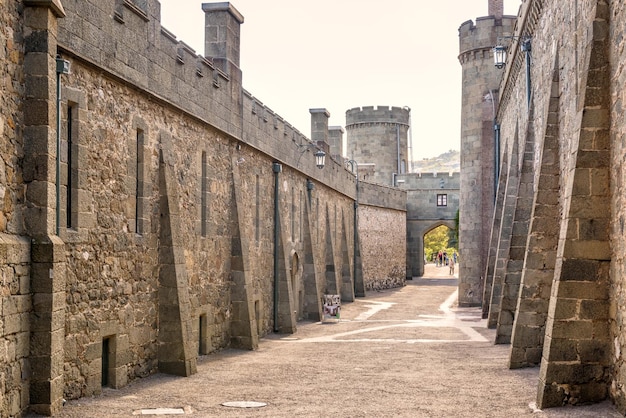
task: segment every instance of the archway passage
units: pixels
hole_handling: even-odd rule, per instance
[[[456,231],[445,224],[443,224],[433,228],[425,234],[423,239],[424,245],[424,259],[425,263],[434,264],[438,267],[448,266],[451,259],[456,263],[457,259],[458,250],[457,246]]]
[[[458,242],[455,231],[457,231],[456,224],[453,219],[446,219],[442,220],[412,220],[407,222],[407,233],[408,237],[407,241],[407,278],[418,277],[423,276],[425,262],[433,263],[432,252],[434,251],[436,255],[439,250],[453,248],[450,253],[455,252],[458,256]],[[447,241],[435,240],[436,245],[429,247],[429,251],[425,245],[425,240],[428,241],[429,234],[435,234],[429,236],[436,236],[441,231],[437,228],[440,228]]]

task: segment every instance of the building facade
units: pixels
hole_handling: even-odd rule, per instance
[[[63,400],[99,394],[104,386],[115,388],[157,371],[185,376],[195,373],[197,357],[227,347],[256,348],[259,338],[270,332],[293,333],[300,319],[322,319],[322,294],[339,294],[345,302],[395,277],[406,267],[405,191],[372,185],[363,188],[363,208],[370,222],[385,222],[390,226],[376,235],[377,244],[398,250],[376,261],[376,270],[361,262],[361,248],[370,248],[368,231],[355,223],[356,178],[342,164],[329,158],[323,170],[316,167],[312,152],[328,144],[310,141],[242,87],[239,57],[241,14],[229,3],[203,4],[206,20],[205,56],[201,56],[161,25],[159,1],[113,0],[99,1],[20,0],[0,3],[0,37],[7,47],[0,51],[4,84],[0,117],[0,371],[0,416],[19,416],[29,411],[50,416],[61,410]]]
[[[409,160],[408,151],[408,133],[410,125],[410,111],[409,107],[366,106],[346,110],[347,158],[355,161],[358,165],[359,178],[376,183],[389,185],[393,187],[397,187],[396,176],[407,173]]]
[[[625,61],[626,6],[623,2],[603,0],[524,0],[512,39],[508,41],[508,60],[502,71],[496,119],[501,129],[501,168],[493,220],[488,262],[491,267],[484,283],[491,283],[491,292],[485,295],[489,325],[497,329],[496,343],[511,344],[510,367],[540,367],[537,404],[540,408],[595,402],[610,398],[622,414],[626,412],[626,388],[624,352],[626,347],[623,257],[626,246],[624,238],[624,116]],[[532,48],[521,49],[526,40]]]
[[[499,172],[499,142],[496,137],[498,133],[495,129],[495,114],[498,103],[500,78],[501,74],[494,66],[491,50],[496,44],[499,37],[511,35],[516,20],[516,16],[503,16],[503,0],[489,0],[489,16],[464,22],[459,29],[459,60],[462,66],[461,149],[461,173],[459,231],[459,253],[463,261],[459,265],[459,305],[464,306],[481,306],[485,289],[483,285],[486,270],[489,266],[486,261],[489,253],[493,209],[496,186],[495,182]]]

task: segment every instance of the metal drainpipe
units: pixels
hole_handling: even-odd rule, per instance
[[[57,97],[56,108],[56,181],[56,235],[59,235],[60,229],[60,165],[61,135],[60,131],[61,123],[61,75],[63,72],[61,65],[63,60],[61,60],[60,56],[56,56],[56,93]]]
[[[495,158],[494,167],[494,201],[496,199],[499,177],[499,170],[500,170],[499,166],[500,162],[499,163],[500,153],[500,125],[494,120],[494,160]]]
[[[314,183],[309,179],[307,179],[306,186],[308,196],[309,204],[310,206],[312,203],[312,191],[314,188]]]
[[[531,88],[530,65],[531,39],[525,39],[522,44],[522,49],[525,53],[526,73],[526,83],[527,105],[529,109],[531,97]]]
[[[60,112],[61,108],[61,74],[70,74],[70,65],[69,61],[62,59],[60,55],[56,55],[56,81],[57,86],[56,96],[57,94],[56,110],[56,181],[56,235],[59,235],[60,229],[60,160],[61,138],[61,116]]]
[[[58,237],[60,230],[60,147],[61,136],[60,132],[61,118],[60,114],[61,100],[61,75],[57,67],[56,76],[57,89],[56,118],[56,187],[56,234]]]
[[[274,210],[274,288],[274,302],[273,300],[274,309],[273,313],[274,317],[274,332],[278,332],[278,301],[279,267],[278,268],[279,261],[279,253],[278,249],[279,233],[279,227],[278,223],[279,219],[279,175],[282,170],[282,164],[275,162],[273,164],[273,169],[275,180]]]
[[[356,197],[354,203],[354,208],[353,231],[354,229],[353,238],[353,286],[354,296],[356,299],[357,285],[357,258],[358,236],[358,200],[359,190],[358,173],[357,171],[356,182]]]
[[[400,174],[401,172],[401,162],[400,160],[401,156],[400,145],[400,131],[399,124],[396,124],[396,128],[397,148],[397,173]],[[395,183],[393,186],[395,187]]]

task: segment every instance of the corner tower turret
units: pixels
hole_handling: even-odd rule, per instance
[[[359,177],[374,183],[393,185],[396,174],[406,173],[408,165],[408,137],[410,108],[404,107],[370,106],[350,109],[346,113],[347,149],[347,157],[356,161],[359,167]]]
[[[463,23],[459,29],[460,52],[459,57],[462,69],[461,150],[460,154],[461,164],[459,250],[461,261],[459,265],[459,306],[481,306],[483,293],[483,282],[489,245],[491,222],[494,208],[495,186],[499,162],[494,120],[497,107],[498,91],[502,74],[501,70],[496,69],[493,62],[492,49],[497,43],[498,37],[512,35],[517,16],[503,16],[503,0],[488,0],[489,16],[477,18],[475,24],[470,20]]]

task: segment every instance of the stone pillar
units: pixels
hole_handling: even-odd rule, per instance
[[[459,253],[461,260],[459,267],[459,306],[480,306],[483,301],[483,274],[486,270],[494,208],[495,187],[496,183],[495,163],[500,157],[496,155],[494,127],[495,115],[502,72],[494,66],[491,52],[499,37],[512,32],[516,19],[505,17],[496,18],[493,15],[502,4],[502,0],[490,2],[489,16],[476,19],[476,23],[467,20],[459,29],[459,58],[462,68],[461,174],[459,239]]]
[[[518,299],[520,283],[528,238],[530,218],[533,204],[534,190],[534,176],[535,138],[534,131],[529,124],[527,129],[524,148],[522,152],[522,165],[520,174],[517,198],[511,231],[510,244],[502,286],[502,295],[497,323],[496,344],[506,344],[510,342]],[[534,120],[534,105],[531,104],[529,120]]]
[[[375,183],[395,186],[393,180],[399,173],[406,172],[408,161],[408,134],[410,118],[410,111],[409,107],[365,106],[361,108],[354,108],[346,111],[347,157],[358,162],[359,168],[359,178]],[[369,172],[364,166],[371,168]]]
[[[244,17],[228,2],[222,2],[218,3],[202,3],[202,9],[205,13],[205,56],[213,59],[214,62],[223,72],[230,73],[232,65],[239,70],[240,62],[240,26],[244,21]]]
[[[303,242],[303,251],[304,255],[302,264],[303,268],[304,297],[303,314],[304,318],[315,321],[319,321],[323,320],[323,316],[321,300],[322,299],[321,284],[321,275],[316,267],[318,264],[316,261],[312,233],[314,226],[311,211],[311,204],[310,199],[305,199],[305,210]]]
[[[343,149],[343,135],[345,131],[341,126],[328,126],[328,141],[330,153],[336,160],[340,160],[344,154]]]
[[[488,16],[492,16],[496,19],[502,19],[503,15],[503,0],[489,0],[488,3]]]
[[[50,415],[58,413],[62,409],[63,387],[65,284],[64,243],[55,235],[56,207],[55,185],[56,169],[56,87],[57,19],[66,16],[59,0],[24,0],[24,18],[25,34],[24,77],[26,94],[24,100],[24,108],[29,110],[24,113],[24,181],[27,185],[25,217],[27,232],[32,238],[31,283],[33,306],[30,322],[31,339],[30,356],[31,373],[30,396],[31,410],[37,414]]]
[[[606,1],[599,1],[595,13],[591,48],[583,79],[588,81],[580,95],[584,100],[576,152],[571,157],[576,166],[564,168],[562,176],[568,180],[562,191],[567,203],[561,224],[554,280],[551,290],[538,389],[537,405],[541,409],[569,404],[581,404],[601,401],[609,396],[613,370],[616,363],[616,338],[611,329],[615,307],[611,294],[613,283],[611,272],[612,249],[611,245],[612,211],[608,209],[612,203],[610,154],[613,143],[610,139],[611,118],[610,89],[611,69],[607,55],[609,41],[609,22],[611,15]]]
[[[509,163],[506,185],[499,230],[500,233],[497,242],[497,253],[496,253],[491,296],[488,318],[488,328],[496,328],[501,305],[502,294],[504,278],[511,244],[513,222],[517,203],[517,197],[519,186],[518,143],[518,135],[516,134],[514,140],[513,149]]]
[[[253,270],[250,265],[249,249],[251,244],[245,233],[246,229],[244,224],[246,220],[243,210],[250,203],[242,189],[236,186],[243,183],[240,176],[240,169],[234,156],[232,162],[233,188],[235,208],[231,213],[236,228],[231,241],[232,245],[231,252],[231,274],[232,278],[231,295],[232,314],[231,319],[231,346],[235,348],[248,349],[252,350],[257,349],[259,340],[257,320],[254,314],[254,301],[252,295],[254,287],[250,277]]]
[[[313,108],[309,110],[311,117],[311,140],[315,143],[323,142],[327,144],[329,143],[329,127],[328,122],[330,114],[326,109],[322,108]]]
[[[189,284],[184,255],[184,238],[180,226],[179,195],[173,159],[170,154],[172,152],[171,139],[168,133],[162,132],[159,171],[160,211],[159,252],[159,282],[158,295],[159,299],[158,360],[159,371],[180,376],[189,376],[197,372],[197,347],[193,331]]]
[[[546,321],[554,271],[560,226],[555,220],[560,218],[560,183],[558,177],[560,173],[559,113],[560,105],[559,67],[556,59],[547,123],[546,132],[542,141],[540,171],[534,196],[534,205],[531,211],[526,253],[520,286],[519,299],[514,320],[509,365],[510,369],[538,365],[541,361]]]

